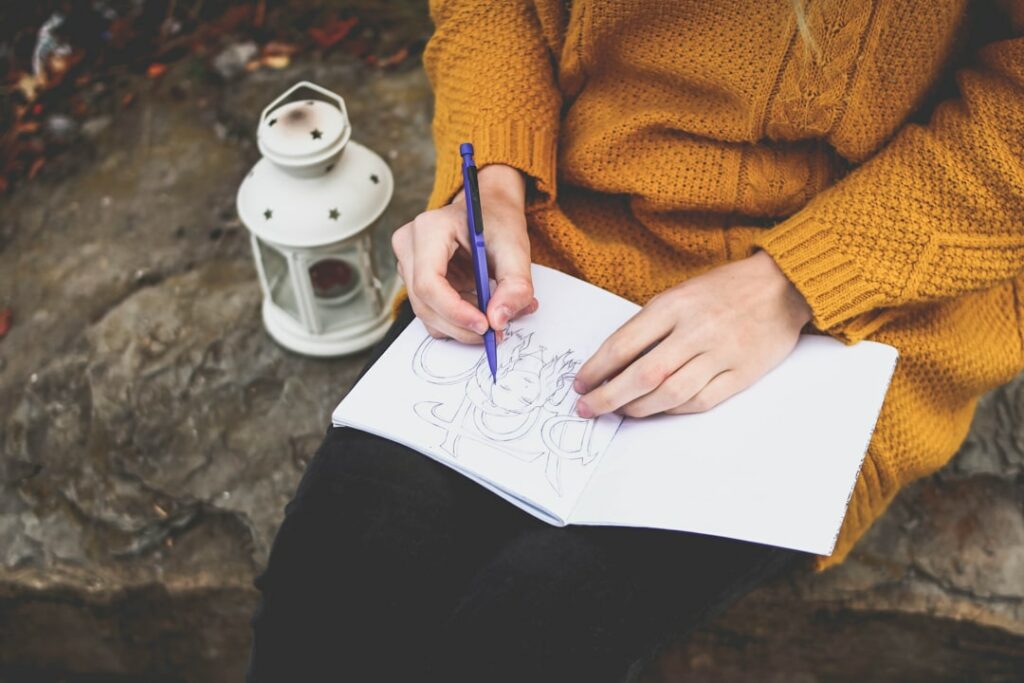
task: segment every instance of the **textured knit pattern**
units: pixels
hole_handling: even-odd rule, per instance
[[[438,168],[430,206],[446,204],[461,186],[458,143],[473,141],[478,164],[504,163],[521,169],[530,179],[528,214],[534,260],[559,268],[642,304],[656,293],[718,265],[765,249],[804,295],[813,311],[812,329],[850,344],[868,338],[896,346],[901,354],[833,555],[819,558],[819,570],[840,562],[904,484],[939,469],[957,451],[968,431],[979,395],[1012,379],[1024,366],[1024,1],[1005,4],[1006,17],[969,26],[978,13],[964,2],[813,0],[806,5],[812,43],[800,38],[790,0],[673,1],[438,0],[430,3],[436,29],[423,58],[437,99],[434,126]],[[978,26],[993,26],[993,37],[977,47]]]

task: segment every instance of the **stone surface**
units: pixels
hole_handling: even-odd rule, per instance
[[[343,61],[253,74],[220,89],[207,88],[180,77],[189,94],[183,102],[150,91],[98,135],[91,153],[63,179],[29,185],[4,207],[0,248],[0,302],[15,309],[15,323],[0,349],[0,670],[96,672],[167,677],[185,665],[191,680],[237,680],[248,642],[247,621],[256,597],[251,585],[303,468],[327,427],[330,411],[354,380],[365,355],[333,360],[307,360],[277,347],[262,330],[259,313],[260,294],[245,232],[234,212],[234,193],[257,156],[253,140],[259,111],[297,80],[309,79],[345,96],[355,139],[384,155],[395,171],[397,195],[380,223],[386,235],[421,210],[431,182],[430,93],[424,74],[417,66],[386,72]],[[42,634],[60,634],[60,648]]]
[[[429,191],[433,158],[429,133],[430,95],[425,75],[416,65],[388,72],[338,60],[246,75],[217,89],[170,72],[187,95],[182,101],[145,83],[135,108],[110,114],[110,124],[91,126],[89,152],[69,161],[62,174],[28,185],[0,208],[0,305],[14,307],[15,325],[0,346],[0,681],[61,680],[239,681],[248,651],[248,620],[257,597],[251,585],[307,459],[328,425],[329,412],[353,381],[364,356],[329,361],[300,358],[274,345],[259,325],[259,294],[246,236],[234,213],[234,192],[257,156],[253,139],[259,109],[294,82],[308,78],[345,96],[355,138],[381,153],[396,171],[396,198],[381,224],[392,230],[419,211]],[[1021,681],[1024,662],[1024,383],[1021,378],[984,398],[970,436],[956,460],[940,474],[906,489],[845,565],[819,576],[786,577],[755,592],[685,643],[669,650],[645,676],[646,681]]]

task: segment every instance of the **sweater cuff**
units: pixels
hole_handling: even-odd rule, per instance
[[[555,198],[557,137],[553,132],[537,130],[520,121],[509,121],[503,123],[482,127],[471,132],[462,139],[456,139],[456,135],[446,133],[436,135],[436,169],[433,189],[428,202],[428,210],[447,205],[462,187],[463,183],[459,145],[463,142],[471,142],[474,146],[474,159],[478,168],[491,164],[503,164],[516,168],[525,174],[539,194],[547,201]]]
[[[402,284],[394,296],[390,304],[391,320],[393,321],[397,318],[398,312],[401,306],[408,297],[408,291],[406,285]]]
[[[783,272],[805,298],[812,311],[812,324],[818,329],[851,345],[863,339],[897,314],[897,309],[884,307],[885,299],[875,286],[863,277],[859,268],[839,247],[834,233],[812,217],[801,217],[783,222],[758,234],[753,241],[753,249],[763,249],[772,257]]]

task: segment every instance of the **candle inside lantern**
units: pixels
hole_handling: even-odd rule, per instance
[[[328,304],[337,304],[346,301],[356,293],[358,282],[358,274],[354,267],[344,259],[336,258],[323,258],[309,267],[309,274],[314,294],[319,299]]]

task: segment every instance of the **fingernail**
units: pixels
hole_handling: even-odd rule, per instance
[[[576,378],[573,383],[573,388],[576,393],[583,394],[587,392],[586,384],[580,379]]]
[[[473,330],[478,334],[482,335],[486,333],[489,328],[486,322],[482,322],[474,326]]]
[[[592,418],[594,414],[590,407],[586,405],[586,403],[579,399],[576,404],[576,412],[578,416],[587,419]]]

